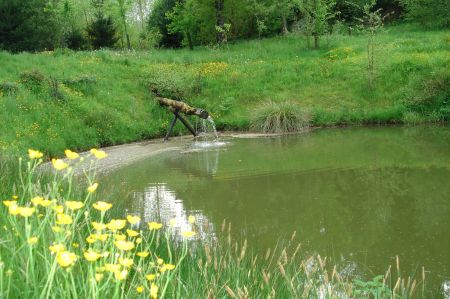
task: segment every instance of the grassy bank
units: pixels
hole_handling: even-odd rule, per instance
[[[281,241],[276,247],[259,256],[249,252],[245,241],[237,242],[231,239],[229,226],[224,222],[217,240],[210,242],[200,242],[196,238],[197,225],[194,217],[189,218],[190,227],[180,232],[175,222],[166,227],[156,222],[142,223],[136,215],[123,215],[108,203],[97,201],[95,185],[95,162],[104,156],[102,151],[94,152],[84,159],[91,159],[91,167],[86,173],[87,180],[84,184],[74,182],[71,167],[76,167],[79,159],[75,153],[69,153],[70,160],[67,164],[61,160],[52,161],[54,172],[44,176],[35,170],[42,162],[39,153],[32,153],[32,159],[26,158],[18,164],[13,178],[15,191],[12,185],[0,192],[3,199],[0,209],[0,297],[11,298],[187,298],[424,298],[428,295],[422,277],[400,278],[399,262],[383,274],[368,281],[360,280],[346,275],[345,271],[328,264],[326,258],[318,256],[306,256],[294,235],[288,240]],[[115,214],[122,215],[113,220]]]
[[[171,116],[164,110],[156,105],[148,91],[148,85],[156,86],[164,95],[184,98],[190,103],[210,111],[220,129],[243,130],[259,127],[251,124],[258,107],[265,103],[289,102],[308,114],[308,124],[320,126],[351,124],[445,121],[449,119],[450,37],[446,31],[422,32],[406,26],[393,27],[378,36],[375,60],[375,82],[373,90],[368,88],[366,66],[366,37],[333,35],[324,39],[322,50],[310,50],[303,36],[292,35],[270,39],[240,42],[225,49],[201,48],[194,50],[156,50],[149,52],[73,52],[65,50],[35,54],[24,53],[16,55],[0,52],[0,125],[3,129],[0,133],[0,150],[37,148],[51,155],[61,155],[65,148],[81,150],[96,146],[111,145],[160,136],[165,132]],[[185,132],[179,126],[176,132]]]

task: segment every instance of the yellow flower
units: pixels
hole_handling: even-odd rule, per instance
[[[150,281],[154,280],[156,277],[156,275],[154,274],[148,274],[147,276],[146,274],[146,279]]]
[[[56,223],[60,225],[69,225],[73,223],[73,219],[70,215],[64,214],[57,214],[57,219]]]
[[[37,237],[30,237],[27,241],[27,242],[29,245],[33,245],[37,243],[38,239]]]
[[[170,226],[174,227],[175,226],[176,226],[177,221],[176,220],[174,217],[172,220],[171,218],[169,222]]]
[[[101,256],[100,254],[94,251],[89,250],[84,253],[84,256],[87,261],[93,262],[98,260]]]
[[[115,240],[124,240],[126,239],[126,235],[122,234],[117,234],[115,235],[114,236]]]
[[[99,158],[99,160],[104,158],[108,156],[107,155],[104,151],[95,149],[91,149],[90,151],[92,155],[93,154],[98,160]]]
[[[157,230],[161,228],[162,228],[162,224],[161,223],[153,222],[149,222],[148,225],[150,230]]]
[[[138,286],[136,289],[136,290],[138,293],[142,293],[144,291],[144,287],[142,286]]]
[[[65,154],[67,158],[73,160],[78,158],[79,156],[79,154],[68,149],[66,151],[65,149]]]
[[[77,243],[72,243],[72,246],[75,248],[79,248],[79,244]]]
[[[103,242],[107,240],[109,236],[108,234],[98,234],[96,237],[98,240]]]
[[[62,170],[68,167],[69,165],[62,160],[60,159],[52,159],[52,163],[54,168],[57,170]]]
[[[157,299],[158,293],[158,288],[156,284],[152,283],[151,285],[150,292],[150,297],[153,299]]]
[[[157,264],[160,265],[162,265],[164,262],[164,260],[160,258],[157,259]]]
[[[52,230],[57,233],[58,233],[64,230],[60,227],[58,226],[52,226]]]
[[[106,225],[109,230],[114,231],[119,230],[125,227],[126,223],[126,221],[121,219],[113,219]]]
[[[121,280],[127,279],[126,278],[128,274],[128,270],[123,270],[121,271],[115,271],[114,274],[115,278],[120,281]]]
[[[100,273],[96,273],[95,276],[95,280],[98,282],[102,280],[104,276],[104,274]]]
[[[43,207],[47,207],[51,205],[52,203],[52,201],[47,199],[42,200],[39,204]]]
[[[51,208],[54,210],[55,210],[55,212],[60,214],[64,212],[64,207],[62,205],[58,205]]]
[[[15,200],[4,200],[3,203],[6,207],[10,207],[14,205],[17,205],[17,201]]]
[[[97,231],[101,231],[106,228],[106,225],[102,223],[94,222],[91,223],[95,230]]]
[[[100,211],[105,211],[109,210],[112,206],[112,204],[111,204],[103,201],[99,201],[95,203],[94,202],[93,207],[96,209]]]
[[[81,209],[84,205],[84,203],[79,201],[66,201],[65,204],[66,205],[68,209],[74,210]]]
[[[122,240],[118,240],[114,243],[119,250],[127,251],[133,249],[135,246],[133,242]]]
[[[175,265],[171,264],[165,264],[161,266],[160,271],[161,272],[165,272],[167,270],[173,270],[175,267]]]
[[[143,252],[139,252],[138,251],[137,256],[144,258],[148,256],[149,254],[149,252],[147,251],[141,251]]]
[[[62,244],[54,244],[50,246],[49,249],[51,252],[52,253],[57,253],[61,252],[65,250],[65,246]]]
[[[32,197],[31,201],[33,204],[33,205],[37,206],[41,204],[44,199],[44,198],[40,196],[37,196],[33,198]]]
[[[128,258],[124,258],[120,257],[119,259],[119,263],[123,266],[128,268],[132,266],[133,264],[133,260]]]
[[[120,270],[121,266],[118,264],[105,264],[105,270],[109,272],[115,272]]]
[[[105,271],[106,270],[105,267],[96,267],[95,271],[99,273],[101,273]]]
[[[139,235],[139,234],[138,232],[133,230],[127,229],[126,231],[129,236],[131,237],[135,237]]]
[[[140,244],[142,242],[142,238],[137,238],[135,242],[137,243],[135,244]]]
[[[135,216],[129,215],[128,214],[127,219],[130,224],[135,224],[139,222],[140,221],[140,217],[139,216]]]
[[[18,215],[20,211],[20,207],[18,205],[14,204],[12,204],[12,205],[8,207],[8,210],[9,214],[13,215],[14,216]]]
[[[63,267],[68,267],[72,265],[73,265],[76,260],[76,256],[74,253],[67,251],[62,251],[57,254],[57,258],[56,259],[59,265]]]
[[[96,235],[91,234],[91,235],[86,238],[86,241],[90,244],[94,243],[97,239]]]
[[[29,217],[35,212],[35,208],[33,207],[34,208],[28,207],[21,207],[20,206],[19,211],[20,216],[25,217]]]
[[[187,238],[192,237],[196,235],[196,232],[192,231],[184,231],[183,233],[182,231],[182,236],[187,237]]]
[[[196,219],[195,216],[192,215],[188,217],[188,222],[192,224],[195,223]]]
[[[28,154],[30,159],[38,159],[43,157],[43,153],[40,152],[36,150],[28,149]]]
[[[95,183],[93,184],[87,188],[87,190],[90,194],[91,193],[95,192],[98,187],[98,183]]]

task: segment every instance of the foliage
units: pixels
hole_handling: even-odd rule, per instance
[[[25,71],[20,74],[20,82],[28,88],[31,89],[37,89],[43,86],[45,82],[46,78],[44,74],[38,70],[34,69],[29,71]]]
[[[157,30],[161,35],[160,46],[173,47],[181,47],[182,34],[177,31],[177,33],[171,33],[169,27],[170,21],[171,20],[167,18],[167,14],[170,14],[176,5],[176,0],[156,0],[153,6],[150,16],[148,20],[148,28],[151,30]]]
[[[266,133],[277,133],[296,132],[308,126],[311,120],[309,112],[302,110],[297,104],[290,102],[282,102],[278,103],[271,101],[264,104],[255,109],[252,119],[251,128],[258,131]]]
[[[0,82],[0,92],[4,93],[5,94],[12,95],[16,94],[19,90],[19,88],[17,84],[13,82],[3,81],[5,82]]]
[[[305,25],[304,26],[305,32],[308,37],[311,36],[314,38],[314,48],[319,48],[320,37],[329,32],[330,28],[328,22],[331,19],[335,17],[337,13],[333,11],[333,9],[336,3],[335,0],[302,0],[300,6],[300,10],[303,14],[304,20]]]
[[[47,49],[52,49],[57,45],[60,33],[57,23],[57,16],[55,7],[51,2],[44,0],[31,0],[27,1],[17,0],[1,0],[0,5],[0,49],[4,49],[15,52],[26,51],[41,51]]]
[[[87,28],[87,33],[92,45],[94,49],[106,48],[110,48],[114,46],[118,39],[116,32],[117,31],[116,27],[113,22],[111,17],[105,17],[101,11],[96,14],[96,18]]]
[[[67,33],[65,37],[65,41],[68,48],[74,50],[86,50],[88,47],[88,41],[85,36],[80,30],[76,29],[74,29]]]
[[[443,27],[448,28],[450,25],[450,7],[447,0],[401,0],[400,2],[404,5],[406,9],[407,19],[413,21],[417,22],[426,27]]]

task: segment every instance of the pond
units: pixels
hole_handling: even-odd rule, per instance
[[[370,277],[385,273],[389,265],[394,265],[398,255],[403,276],[414,275],[420,277],[424,266],[428,282],[436,292],[450,281],[450,126],[421,126],[416,127],[390,127],[319,129],[305,134],[277,137],[246,139],[236,138],[226,140],[220,147],[205,147],[200,143],[188,144],[184,150],[159,155],[122,168],[102,179],[104,186],[112,186],[103,195],[122,204],[127,213],[139,214],[145,221],[160,221],[166,224],[174,217],[182,227],[188,224],[187,217],[194,214],[202,225],[198,237],[203,239],[216,238],[224,219],[231,223],[233,235],[240,239],[246,238],[255,252],[272,247],[280,240],[290,238],[293,232],[303,245],[304,251],[329,257],[335,264],[356,277]]]

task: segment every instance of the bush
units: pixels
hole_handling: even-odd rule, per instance
[[[118,40],[117,34],[117,29],[113,22],[111,17],[105,17],[102,13],[97,13],[95,21],[88,25],[87,31],[89,38],[94,49],[107,48],[112,48]]]
[[[4,93],[5,94],[12,95],[18,92],[18,88],[19,89],[17,84],[12,82],[6,82],[6,81],[0,83],[0,92]]]
[[[67,46],[69,49],[76,50],[84,50],[88,48],[88,42],[86,38],[80,30],[72,30],[65,36]]]
[[[310,113],[300,108],[297,104],[290,102],[276,102],[270,101],[255,110],[252,117],[251,124],[251,129],[266,133],[282,133],[299,131],[308,126],[311,120]]]
[[[44,74],[42,74],[39,70],[35,69],[36,70],[25,71],[20,74],[20,82],[29,89],[35,90],[41,88],[45,82],[46,78]]]

